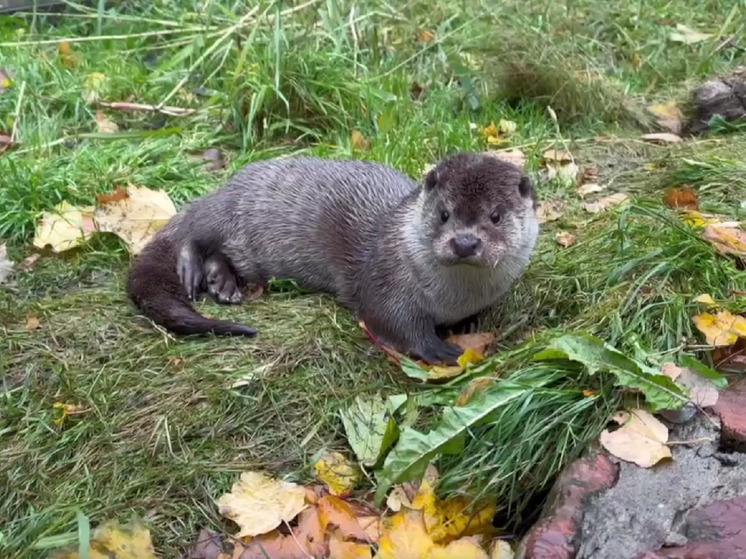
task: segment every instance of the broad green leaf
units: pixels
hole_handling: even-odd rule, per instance
[[[429,378],[428,371],[417,364],[413,361],[407,358],[402,358],[400,364],[402,371],[408,376],[415,379],[427,381]]]
[[[682,356],[681,361],[682,365],[689,368],[701,376],[706,378],[713,382],[714,385],[720,388],[727,387],[728,383],[726,378],[716,371],[704,365],[704,364],[690,356]]]
[[[561,336],[556,339],[544,350],[534,356],[534,360],[541,361],[559,359],[575,361],[584,365],[590,374],[601,372],[613,373],[617,379],[616,385],[639,390],[644,394],[653,411],[664,409],[679,409],[687,400],[686,392],[669,378],[644,364],[629,358],[597,337],[587,334]]]
[[[377,475],[378,486],[376,494],[376,502],[382,502],[389,488],[394,484],[420,477],[433,457],[441,453],[457,453],[462,450],[465,437],[470,429],[480,424],[490,421],[503,406],[534,388],[523,385],[519,385],[505,381],[463,407],[449,407],[444,409],[440,419],[433,429],[426,433],[422,433],[412,428],[407,427],[403,429],[397,443],[386,458],[383,468]]]
[[[341,417],[348,441],[358,459],[363,465],[372,467],[376,464],[388,448],[395,441],[398,434],[398,428],[392,417],[388,416],[385,402],[379,396],[372,399],[356,398],[352,405],[340,412]]]

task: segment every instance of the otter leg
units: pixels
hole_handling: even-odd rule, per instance
[[[457,345],[446,342],[442,339],[433,330],[432,335],[427,335],[419,339],[415,346],[411,351],[412,356],[429,364],[433,364],[444,363],[449,365],[453,365],[457,364],[457,359],[463,352],[462,348]]]
[[[203,260],[202,255],[195,245],[191,243],[185,243],[179,250],[177,256],[177,271],[180,282],[184,287],[190,300],[195,300],[201,289],[204,276],[203,271]]]
[[[207,293],[218,302],[224,304],[239,304],[244,299],[240,289],[238,278],[225,257],[218,254],[213,254],[206,259],[204,263],[204,273],[207,285]]]
[[[478,332],[480,324],[480,320],[481,316],[479,312],[467,317],[451,325],[439,325],[437,328],[438,336],[445,337],[449,334],[459,335],[464,334],[469,334]]]

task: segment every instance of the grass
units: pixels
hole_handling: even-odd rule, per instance
[[[675,147],[650,146],[633,139],[648,125],[641,107],[658,99],[681,98],[690,82],[744,61],[741,44],[719,47],[721,38],[743,36],[743,7],[740,3],[709,0],[693,12],[684,0],[602,4],[592,0],[483,3],[412,0],[397,6],[373,0],[277,4],[263,1],[241,9],[224,0],[206,3],[181,0],[167,3],[133,1],[101,12],[72,4],[63,16],[31,14],[0,18],[0,67],[13,71],[14,85],[0,94],[0,133],[15,130],[16,148],[0,155],[0,234],[15,261],[27,256],[38,214],[61,201],[90,205],[95,195],[129,182],[165,190],[178,205],[216,187],[245,162],[295,153],[383,161],[418,177],[426,165],[454,149],[487,149],[477,126],[508,118],[519,126],[506,147],[521,146],[536,177],[544,147],[568,144],[582,165],[598,165],[603,184],[636,196],[634,205],[595,217],[585,213],[571,187],[539,180],[540,197],[564,199],[569,207],[560,221],[546,225],[534,262],[506,306],[491,318],[501,351],[490,361],[493,373],[535,387],[527,397],[505,407],[494,422],[476,429],[462,454],[440,460],[444,492],[471,486],[499,496],[504,525],[512,529],[534,516],[542,493],[562,466],[585,449],[621,398],[607,377],[588,377],[576,369],[547,371],[529,361],[554,335],[590,330],[628,354],[654,363],[701,346],[691,321],[694,296],[705,293],[743,305],[731,293],[746,284],[746,275],[731,261],[718,256],[659,202],[664,187],[687,184],[698,189],[704,209],[745,218],[746,176],[741,155],[746,142],[742,130]],[[325,296],[284,291],[234,310],[204,303],[203,311],[252,323],[263,333],[256,341],[176,339],[136,317],[122,293],[128,255],[116,239],[101,237],[77,252],[43,259],[0,290],[0,468],[0,548],[5,558],[43,557],[48,546],[74,538],[78,508],[95,521],[143,515],[163,556],[178,556],[203,525],[229,530],[212,503],[244,469],[262,468],[307,481],[313,457],[320,449],[347,449],[337,411],[359,395],[432,392],[452,399],[460,388],[425,388],[409,381],[363,336],[354,318]],[[83,98],[92,71],[107,75],[100,97],[198,109],[191,117],[106,110],[121,134],[97,134],[96,109]],[[717,34],[718,38],[692,46],[668,41],[672,21]],[[217,146],[229,160],[227,169],[211,173],[189,156]],[[86,412],[57,424],[57,402],[79,404]],[[579,242],[568,250],[557,247],[552,236],[561,229],[574,231]],[[349,137],[356,128],[372,142],[369,151],[355,151]],[[58,39],[69,39],[76,62],[59,55]],[[24,327],[29,313],[39,316],[41,327],[31,332]],[[595,142],[599,133],[614,133],[617,141]],[[434,415],[425,409],[417,422],[425,427]]]

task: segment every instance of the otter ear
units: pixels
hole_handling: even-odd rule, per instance
[[[536,192],[533,183],[528,175],[524,174],[521,179],[518,186],[520,195],[525,199],[528,198],[532,199],[535,208],[537,206],[538,200]]]
[[[424,190],[428,192],[432,190],[436,186],[439,179],[439,174],[437,168],[434,168],[429,171],[425,177],[424,182]]]

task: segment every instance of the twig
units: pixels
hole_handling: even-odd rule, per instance
[[[103,107],[116,110],[144,111],[157,112],[173,116],[187,116],[196,113],[197,109],[193,109],[171,106],[159,106],[148,104],[125,102],[99,102],[98,104]]]

